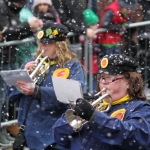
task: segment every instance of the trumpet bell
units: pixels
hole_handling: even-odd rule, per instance
[[[83,124],[83,122],[87,122],[85,120],[80,117],[73,114],[74,111],[72,109],[68,109],[65,114],[67,122],[71,125],[69,126],[71,126],[75,129],[73,130],[78,130]]]
[[[72,126],[75,131],[80,129],[83,125],[87,123],[88,121],[85,120],[80,117],[73,114],[74,110],[72,109],[68,109],[65,114],[66,118],[67,121],[70,126]],[[96,100],[91,104],[94,108],[95,107],[96,110],[103,112],[107,112],[111,107],[111,102],[112,100],[110,95],[106,93],[106,94],[103,95]],[[102,108],[103,105],[100,104],[105,97],[109,97],[109,105],[106,107],[104,107]]]

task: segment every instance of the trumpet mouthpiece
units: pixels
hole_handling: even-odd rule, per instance
[[[93,96],[99,96],[102,92],[106,90],[106,88],[102,88],[102,90]]]
[[[44,52],[44,49],[42,49],[41,54],[45,53]]]

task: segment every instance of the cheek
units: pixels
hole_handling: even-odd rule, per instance
[[[112,92],[113,99],[115,100],[119,99],[123,97],[127,94],[127,85],[125,84],[120,83],[119,85],[113,87],[111,92]]]
[[[43,13],[46,13],[48,11],[48,7],[46,6],[44,6],[43,9]]]
[[[49,7],[47,6],[46,6],[45,9],[47,12]]]
[[[111,92],[112,94],[117,93],[119,93],[122,87],[119,85],[112,85],[114,86],[110,86]]]
[[[38,6],[38,10],[41,10],[43,8],[40,6]]]

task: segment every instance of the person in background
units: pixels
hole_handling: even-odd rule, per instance
[[[45,21],[51,20],[51,21],[60,23],[60,19],[58,14],[54,7],[52,4],[51,0],[35,0],[33,4],[33,15],[32,13],[29,9],[25,8],[25,7],[21,9],[19,16],[21,22],[27,22],[27,20],[34,17],[35,16],[42,20],[45,24]],[[35,52],[37,48],[37,44],[34,42],[29,42],[31,43],[26,43],[18,45],[18,51],[17,55],[18,55],[16,62],[18,63],[18,67],[19,66],[25,61],[32,57],[32,56]]]
[[[92,44],[93,48],[92,63],[92,67],[93,79],[93,93],[97,92],[96,91],[96,87],[97,79],[96,80],[98,69],[98,55],[100,51],[100,49],[99,45],[97,41],[97,39],[94,39]],[[95,31],[98,27],[99,18],[98,17],[91,9],[85,9],[83,12],[83,14],[85,21],[89,28],[93,29]],[[84,52],[83,50],[82,57],[82,63],[84,66]],[[84,42],[86,41],[81,40],[81,42],[84,50]],[[89,63],[91,63],[91,62],[88,61],[88,71],[89,69]],[[87,83],[87,86],[89,86],[89,83]],[[88,72],[89,74],[89,71]]]
[[[116,0],[116,1],[112,3],[102,11],[100,18],[99,28],[106,28],[110,31],[104,32],[100,32],[98,35],[101,51],[100,58],[107,54],[107,55],[112,54],[121,54],[121,48],[120,43],[121,45],[122,36],[126,31],[126,29],[130,21],[131,9],[135,9],[137,5],[137,1],[135,0],[127,0],[129,1],[123,0]]]
[[[97,37],[93,29],[88,28],[88,27],[84,19],[83,14],[83,8],[82,1],[80,0],[52,0],[52,2],[54,6],[58,12],[61,20],[61,23],[67,27],[69,31],[74,33],[75,35],[69,37],[70,45],[71,50],[75,52],[78,56],[78,58],[81,62],[82,56],[82,51],[83,51],[81,42],[80,41],[80,36],[86,36],[89,38],[94,39]]]
[[[56,121],[67,109],[68,105],[59,102],[56,97],[52,82],[52,76],[60,77],[68,79],[76,80],[80,82],[82,87],[84,86],[84,73],[79,61],[78,62],[76,54],[71,51],[68,44],[67,39],[68,29],[64,25],[47,21],[43,26],[37,33],[38,46],[36,54],[35,52],[35,57],[39,56],[40,52],[42,55],[38,61],[35,61],[36,58],[31,59],[27,62],[24,63],[21,67],[21,69],[24,69],[31,73],[31,68],[34,68],[35,65],[42,60],[43,57],[48,56],[48,59],[43,62],[44,67],[46,71],[37,77],[38,81],[35,83],[27,83],[24,81],[16,81],[17,88],[14,86],[7,86],[7,92],[10,100],[14,102],[19,102],[18,121],[19,126],[22,125],[26,110],[29,102],[32,97],[33,101],[29,110],[26,122],[26,126],[24,134],[26,139],[27,145],[30,149],[35,150],[61,150],[66,149],[56,143],[52,136],[52,126]]]
[[[146,99],[143,87],[143,81],[140,74],[136,72],[137,66],[136,61],[126,55],[115,54],[105,55],[100,61],[100,66],[98,74],[98,92],[104,89],[100,95],[103,96],[108,93],[111,97],[111,100],[109,96],[102,99],[102,102],[97,105],[101,108],[97,109],[90,104],[86,99],[79,98],[76,102],[76,106],[74,108],[73,114],[78,116],[87,121],[76,133],[73,127],[66,120],[66,116],[63,114],[53,126],[53,135],[56,142],[62,146],[70,148],[70,150],[74,150],[81,149],[85,150],[89,149],[98,150],[126,150],[137,149],[147,150],[150,145],[150,104],[146,100]],[[112,107],[108,107],[109,104]]]
[[[52,0],[34,0],[33,5],[33,14],[40,19],[44,20],[43,21],[43,22],[50,21],[50,20],[54,22],[60,23],[61,22],[59,16],[58,12],[57,11],[53,5],[51,1]]]
[[[0,30],[2,33],[2,37],[1,42],[5,42],[15,40],[20,40],[30,36],[34,34],[33,33],[37,31],[37,27],[38,28],[42,25],[42,21],[34,17],[30,19],[26,22],[22,23],[19,21],[19,13],[22,8],[26,3],[28,1],[24,0],[1,0],[0,3]],[[12,45],[10,46],[6,46],[0,47],[0,61],[1,63],[0,70],[10,70],[15,68],[15,61],[16,57],[17,49],[16,45]],[[4,90],[6,85],[4,81],[0,77],[0,96],[1,94],[0,101],[0,122],[5,122],[5,118],[6,120],[8,117],[8,98],[7,98],[5,90]],[[10,146],[10,140],[13,140],[11,139],[6,137],[7,135],[7,133],[5,129],[0,127],[0,145],[5,146]]]
[[[87,9],[88,7],[88,0],[81,0],[83,10]]]
[[[18,48],[17,55],[16,63],[19,68],[22,64],[22,63],[26,61],[33,56],[34,53],[36,52],[37,46],[36,42],[29,42],[21,44],[20,44],[16,47]],[[25,7],[23,7],[20,12],[19,14],[19,18],[20,22],[27,22],[29,19],[34,17],[34,16],[31,11],[27,8]],[[34,37],[34,35],[29,37],[28,38]]]

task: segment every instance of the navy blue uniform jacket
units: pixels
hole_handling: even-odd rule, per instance
[[[122,103],[122,104],[112,106],[110,110],[106,113],[98,112],[94,121],[92,124],[86,124],[82,127],[80,132],[74,132],[73,128],[66,122],[65,115],[61,115],[63,116],[57,121],[53,127],[53,132],[55,141],[65,147],[69,147],[72,150],[148,150],[148,148],[147,148],[150,143],[150,106],[147,102],[140,100],[133,100],[131,101]],[[122,121],[119,119],[115,117],[111,117],[111,114],[117,111],[118,110],[122,110],[122,109],[127,111],[125,113]],[[119,117],[119,112],[118,115]]]
[[[61,68],[56,64],[52,66],[51,65],[50,71],[45,77],[40,86],[41,94],[41,99],[40,101],[36,100],[34,100],[29,110],[28,117],[27,115],[25,134],[26,139],[28,147],[32,150],[41,150],[54,143],[55,147],[57,148],[60,146],[56,145],[55,144],[55,142],[52,136],[52,127],[53,125],[60,116],[66,111],[67,107],[68,106],[64,104],[59,102],[56,97],[53,86],[52,82],[52,78],[51,78],[53,73],[56,69]],[[8,85],[8,95],[10,100],[15,102],[19,101],[18,120],[20,126],[23,122],[27,108],[30,98],[30,97],[25,95],[21,93],[14,87],[9,87]],[[83,88],[84,82],[84,75],[83,70],[79,62],[78,62],[74,60],[72,61],[71,61],[65,65],[64,64],[64,68],[68,68],[70,70],[70,74],[68,78],[69,79],[73,79],[79,81]]]

